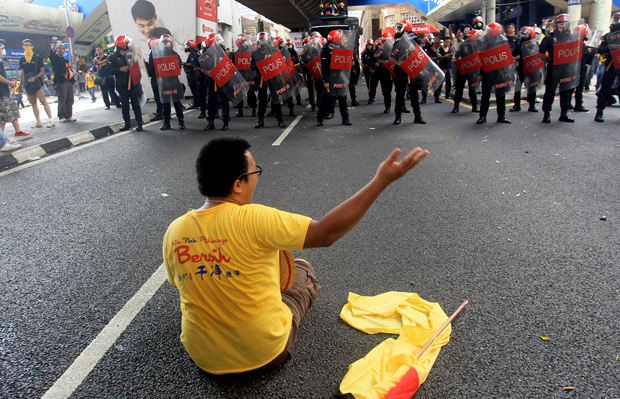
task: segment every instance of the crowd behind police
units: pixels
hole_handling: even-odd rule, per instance
[[[520,112],[522,98],[528,102],[528,112],[538,112],[537,87],[543,92],[542,123],[550,123],[555,95],[559,87],[560,122],[574,123],[569,111],[588,112],[583,103],[583,93],[588,90],[593,73],[597,75],[597,97],[595,121],[604,122],[604,108],[616,103],[618,75],[610,54],[619,47],[620,13],[613,13],[609,31],[597,44],[590,40],[591,32],[587,24],[580,24],[571,32],[569,14],[559,14],[545,30],[537,26],[524,26],[517,33],[515,25],[486,24],[479,15],[470,24],[450,25],[447,35],[440,40],[433,33],[416,35],[410,21],[404,20],[396,24],[393,35],[384,31],[381,37],[364,43],[361,55],[355,48],[348,72],[332,71],[334,49],[350,48],[345,31],[333,30],[324,38],[318,31],[302,38],[303,50],[298,54],[291,41],[261,31],[255,38],[239,35],[236,40],[236,53],[224,47],[221,36],[213,32],[201,44],[190,38],[185,43],[185,61],[174,50],[170,32],[163,28],[154,31],[150,43],[162,43],[169,53],[177,56],[179,65],[185,73],[192,97],[190,109],[199,109],[198,119],[206,119],[205,131],[215,130],[215,118],[222,118],[221,130],[227,130],[231,120],[228,94],[220,89],[200,59],[210,46],[220,46],[246,79],[248,90],[244,99],[236,104],[236,117],[244,117],[244,106],[251,108],[251,116],[258,118],[253,128],[265,127],[265,117],[274,116],[278,127],[285,127],[282,106],[287,106],[289,115],[295,116],[294,106],[301,106],[300,81],[307,89],[310,112],[316,112],[316,125],[322,126],[325,120],[333,119],[337,103],[343,125],[351,125],[349,106],[358,106],[356,86],[362,75],[369,95],[368,104],[376,102],[378,86],[383,98],[384,114],[395,113],[393,124],[401,124],[403,114],[410,113],[405,100],[409,99],[416,124],[425,124],[420,105],[426,103],[429,89],[402,69],[391,51],[404,36],[415,47],[419,46],[442,73],[443,80],[432,92],[435,103],[441,103],[441,94],[454,101],[452,113],[459,113],[465,87],[467,88],[472,112],[478,114],[477,124],[486,123],[491,94],[495,94],[498,123],[512,123],[506,116],[506,95],[512,90],[514,104],[509,112]],[[54,40],[48,56],[58,101],[58,121],[73,122],[74,91],[88,91],[95,103],[95,87],[99,86],[106,111],[113,105],[122,110],[123,131],[131,129],[130,106],[133,111],[139,132],[143,129],[141,99],[144,95],[140,82],[132,83],[130,67],[138,61],[130,37],[118,36],[113,54],[108,55],[97,45],[91,68],[81,59],[76,73],[64,56],[65,46]],[[33,52],[32,40],[26,39],[21,43],[26,53],[20,60],[20,81],[8,80],[4,66],[0,64],[0,129],[7,123],[13,123],[16,140],[32,136],[19,127],[19,106],[22,94],[26,93],[36,119],[33,129],[42,127],[39,103],[48,117],[47,128],[55,127],[55,123],[47,100],[43,58]],[[494,42],[508,44],[514,62],[510,67],[509,85],[506,89],[497,84],[497,71],[469,70],[463,74],[457,65],[462,56]],[[179,129],[185,129],[183,109],[179,97],[160,98],[159,81],[151,55],[145,61],[156,103],[155,120],[163,120],[161,130],[171,130],[171,107],[175,108]],[[564,85],[566,68],[554,64],[554,45],[578,39],[583,39],[576,83]],[[269,48],[280,52],[284,61],[294,63],[294,73],[282,77],[287,89],[279,90],[262,75],[258,65],[274,54]],[[536,43],[543,64],[540,85],[526,87],[527,75],[524,69],[523,44],[527,42]],[[1,133],[0,150],[10,151],[21,147]],[[316,63],[307,55],[311,53],[321,57]],[[0,51],[4,52],[4,46],[0,41]],[[176,77],[173,84],[181,84]]]

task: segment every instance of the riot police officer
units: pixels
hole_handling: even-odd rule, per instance
[[[188,39],[184,44],[185,48],[185,53],[187,53],[187,57],[185,62],[183,63],[183,67],[193,99],[190,109],[198,109],[200,106],[198,92],[197,78],[195,70],[195,66],[198,55],[198,47],[196,41],[192,39]]]
[[[616,51],[620,46],[620,44],[617,39],[613,40],[611,39],[617,37],[617,34],[620,30],[620,13],[615,13],[612,17],[610,24],[610,32],[602,37],[598,52],[600,54],[605,56],[605,71],[601,80],[600,89],[597,94],[597,112],[595,117],[595,121],[600,122],[604,122],[603,112],[607,104],[608,98],[611,97],[613,83],[617,76],[617,72],[613,63],[611,53],[612,51]]]
[[[426,124],[426,122],[422,117],[418,93],[420,89],[418,86],[400,66],[395,66],[394,69],[396,75],[395,80],[396,95],[395,100],[395,118],[393,124],[397,125],[401,123],[401,115],[406,108],[405,103],[405,94],[408,86],[411,103],[414,114],[414,123],[419,124]],[[399,41],[403,35],[407,34],[409,39],[416,42],[418,46],[422,46],[422,41],[413,30],[413,26],[409,20],[404,20],[396,24],[396,32],[394,37]],[[395,42],[394,46],[398,45]]]
[[[108,57],[108,72],[116,77],[116,86],[120,99],[124,124],[120,130],[126,131],[131,129],[131,122],[129,109],[130,101],[137,123],[136,131],[143,131],[143,122],[139,100],[142,94],[142,88],[140,82],[134,85],[130,80],[129,64],[127,59],[128,55],[126,52],[131,51],[131,38],[121,35],[116,38],[115,43],[116,51]]]

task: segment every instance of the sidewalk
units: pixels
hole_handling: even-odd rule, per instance
[[[73,116],[77,121],[68,123],[59,123],[57,116],[57,105],[55,97],[46,97],[50,106],[55,126],[51,128],[45,128],[48,118],[42,106],[39,104],[40,117],[43,128],[33,128],[36,120],[30,105],[20,111],[19,125],[22,130],[32,134],[31,138],[24,140],[17,139],[13,136],[15,131],[11,123],[7,123],[5,127],[5,135],[15,143],[22,144],[22,149],[0,154],[0,169],[12,167],[22,163],[38,159],[46,155],[92,141],[118,132],[123,123],[121,110],[112,104],[110,111],[105,109],[105,105],[99,91],[96,100],[93,104],[89,93],[83,93],[80,97],[76,95],[73,107]],[[147,102],[142,108],[144,123],[148,123],[155,116],[155,102]],[[131,119],[134,126],[135,126],[135,119]],[[132,117],[134,112],[130,110]]]

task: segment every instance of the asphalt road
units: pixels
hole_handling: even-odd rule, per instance
[[[541,124],[542,113],[511,113],[512,125],[495,124],[495,110],[490,110],[487,125],[475,125],[476,116],[463,107],[459,114],[451,114],[452,103],[423,105],[426,126],[412,124],[413,114],[406,114],[402,125],[392,126],[393,114],[385,116],[380,101],[370,106],[364,103],[351,111],[352,127],[341,126],[338,116],[319,129],[312,114],[305,114],[278,147],[272,145],[284,131],[270,118],[265,129],[253,130],[254,117],[233,118],[228,132],[202,132],[205,122],[190,112],[186,118],[189,130],[160,132],[157,124],[147,126],[147,131],[123,133],[0,173],[0,281],[0,397],[7,398],[41,398],[58,380],[71,398],[331,398],[350,365],[391,335],[365,335],[338,319],[349,292],[370,296],[390,291],[415,292],[451,313],[466,299],[471,302],[454,321],[451,337],[415,398],[620,398],[620,336],[617,329],[620,312],[620,133],[617,107],[606,110],[606,124],[593,123],[593,113],[574,115],[576,124],[557,123],[558,109],[549,125]],[[161,278],[161,240],[170,221],[204,202],[195,186],[194,162],[200,147],[213,137],[236,135],[249,139],[256,162],[263,167],[254,201],[318,218],[362,187],[393,148],[410,149],[417,146],[429,149],[430,155],[406,176],[387,189],[352,233],[331,247],[295,253],[311,261],[322,285],[320,296],[303,323],[293,359],[269,373],[214,377],[200,371],[190,360],[179,340],[181,315],[177,291]],[[74,388],[61,377],[106,326],[119,327],[124,320],[114,319],[129,301],[136,313],[100,358],[88,358],[73,375],[90,364],[93,368]],[[152,294],[141,295],[145,306],[130,301],[155,272]],[[585,106],[594,108],[595,97],[588,95]]]

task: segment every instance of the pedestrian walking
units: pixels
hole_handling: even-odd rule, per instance
[[[92,69],[89,69],[85,77],[86,84],[88,91],[91,96],[92,102],[95,103],[96,101],[95,91],[96,87],[95,80],[96,78]]]
[[[7,79],[4,63],[0,61],[0,130],[4,131],[6,123],[11,123],[15,129],[14,137],[21,140],[31,138],[31,134],[21,130],[18,120],[20,116],[18,107],[14,100],[10,96],[11,89],[17,86],[17,81]],[[3,57],[5,49],[4,44],[0,40],[0,58]]]
[[[42,106],[48,117],[47,127],[50,128],[55,126],[52,115],[51,109],[46,99],[44,84],[44,65],[42,57],[38,54],[34,54],[33,45],[30,39],[24,39],[22,42],[22,47],[24,50],[24,56],[20,58],[19,63],[21,78],[21,87],[25,89],[28,100],[32,107],[32,110],[36,120],[35,124],[32,128],[41,128],[42,126],[37,100]]]

